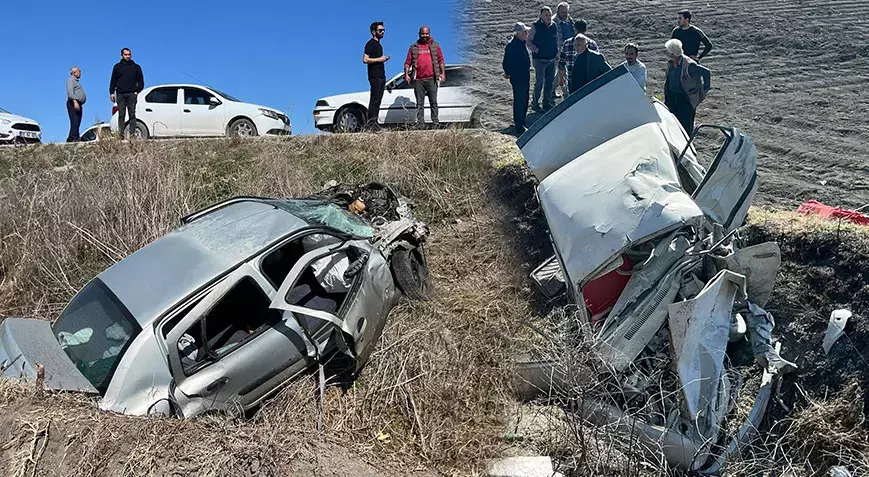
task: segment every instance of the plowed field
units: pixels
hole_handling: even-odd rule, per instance
[[[648,67],[648,93],[661,96],[666,65],[663,46],[676,22],[676,13],[683,5],[694,12],[694,24],[705,30],[715,47],[702,63],[713,71],[712,94],[698,109],[697,121],[733,125],[748,131],[759,148],[760,193],[756,203],[792,208],[809,199],[854,208],[869,204],[869,97],[864,93],[869,76],[869,1],[807,1],[743,0],[675,3],[657,0],[602,0],[595,2],[572,2],[571,16],[589,21],[589,36],[596,40],[613,67],[623,60],[622,48],[628,40],[641,45],[641,58]],[[472,62],[482,69],[476,90],[492,109],[490,124],[493,129],[507,128],[512,123],[510,85],[501,72],[503,49],[515,21],[534,22],[540,3],[532,0],[467,0],[463,24]]]

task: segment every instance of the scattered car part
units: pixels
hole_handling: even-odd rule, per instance
[[[825,354],[829,354],[830,350],[835,343],[843,334],[848,321],[852,316],[851,311],[844,309],[837,309],[832,312],[828,324],[822,344]]]

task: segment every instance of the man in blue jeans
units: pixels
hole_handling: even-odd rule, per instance
[[[537,112],[554,108],[554,88],[557,57],[559,52],[558,41],[558,28],[552,21],[552,12],[550,7],[545,6],[540,9],[539,19],[533,24],[529,33],[527,42],[532,54],[532,61],[535,72],[535,83],[531,109]],[[540,104],[542,90],[543,96],[542,108]]]
[[[124,137],[126,114],[129,113],[129,135],[133,135],[137,127],[135,113],[138,93],[142,91],[144,87],[142,68],[132,60],[130,48],[122,48],[121,53],[121,60],[113,68],[109,86],[110,100],[118,104],[118,126],[120,134]]]

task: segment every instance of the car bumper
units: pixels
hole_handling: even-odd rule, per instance
[[[262,115],[257,117],[253,120],[255,124],[258,134],[262,136],[277,136],[290,135],[292,132],[292,128],[291,124],[282,122],[284,121],[277,119],[275,119]]]
[[[0,125],[0,142],[11,142],[17,140],[23,140],[29,142],[37,142],[41,141],[41,131],[29,131],[11,127],[14,125]]]
[[[314,121],[314,125],[319,129],[328,129],[333,125],[334,121],[335,114],[337,110],[335,108],[327,107],[318,107],[313,110]]]

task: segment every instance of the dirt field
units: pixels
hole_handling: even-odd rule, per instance
[[[863,89],[869,69],[869,2],[853,0],[811,1],[741,0],[672,3],[660,0],[602,0],[594,2],[572,2],[571,16],[589,21],[589,36],[596,40],[613,67],[623,60],[622,47],[627,41],[635,41],[642,47],[641,58],[648,67],[648,93],[661,95],[666,67],[663,46],[676,22],[676,13],[683,5],[694,12],[694,23],[705,31],[715,47],[702,63],[712,70],[712,93],[699,109],[697,121],[733,125],[748,131],[759,148],[760,193],[758,203],[792,209],[809,198],[854,208],[869,203],[869,130],[866,126],[869,99]],[[464,23],[471,61],[482,69],[476,90],[493,110],[491,121],[494,130],[511,125],[511,88],[501,72],[503,49],[515,21],[533,22],[542,3],[536,0],[467,0]],[[554,8],[557,2],[544,2]]]

